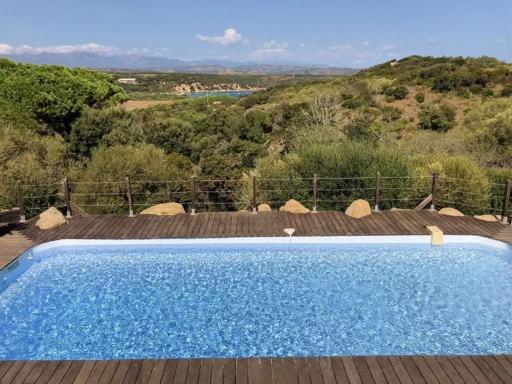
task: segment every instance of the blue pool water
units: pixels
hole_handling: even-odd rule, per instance
[[[403,354],[475,354],[512,352],[512,268],[510,251],[481,245],[448,244],[439,248],[418,244],[309,245],[305,244],[212,244],[208,245],[158,245],[58,247],[23,256],[11,270],[3,272],[3,284],[0,288],[0,359],[75,359],[344,355]]]

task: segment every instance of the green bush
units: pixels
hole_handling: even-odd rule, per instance
[[[454,110],[449,106],[444,104],[440,106],[429,106],[425,107],[420,111],[418,115],[419,121],[419,128],[423,129],[443,132],[447,131],[455,125],[455,119],[456,115]]]
[[[421,92],[420,92],[415,95],[415,100],[420,104],[424,102],[425,100],[425,94]]]
[[[463,138],[466,144],[467,151],[480,161],[483,164],[492,167],[502,166],[503,168],[512,166],[512,99],[496,100],[488,101],[468,112],[463,123]]]
[[[61,190],[58,184],[64,176],[67,163],[67,147],[62,138],[55,136],[40,136],[35,134],[31,130],[0,126],[0,209],[10,209],[17,204],[17,185],[21,184],[23,193],[26,197],[25,202],[28,217],[36,214],[47,206],[55,204],[62,204],[62,199],[56,195]]]
[[[491,183],[491,206],[494,210],[494,213],[498,214],[502,213],[505,191],[506,191],[508,181],[512,180],[512,169],[508,168],[507,169],[499,168],[487,168],[487,174],[489,179]]]
[[[276,208],[287,200],[293,198],[310,207],[312,199],[312,179],[315,172],[320,178],[318,185],[318,205],[320,209],[333,209],[340,210],[344,209],[354,200],[361,198],[374,202],[375,184],[375,178],[378,171],[388,177],[384,182],[386,188],[382,192],[382,207],[387,208],[400,204],[403,192],[397,186],[403,186],[406,190],[411,180],[406,177],[410,174],[408,159],[399,151],[388,148],[376,148],[364,143],[347,142],[345,143],[333,143],[328,145],[312,144],[287,155],[281,159],[271,156],[257,162],[255,172],[258,177],[259,201],[270,203]],[[250,195],[250,178],[245,183],[246,197]]]
[[[417,157],[414,162],[415,166],[414,176],[418,179],[414,188],[420,188],[424,191],[428,191],[432,181],[431,176],[434,171],[438,176],[438,188],[436,198],[438,201],[438,207],[453,207],[467,214],[488,213],[491,208],[491,184],[484,169],[475,162],[466,156],[461,155],[457,156],[451,156],[438,154],[434,157],[428,155]]]
[[[406,98],[409,92],[406,86],[402,85],[398,85],[400,86],[395,86],[387,87],[383,92],[385,96],[391,100],[402,100]]]
[[[113,130],[127,131],[133,123],[132,114],[121,108],[93,109],[87,108],[72,127],[69,139],[71,151],[78,158],[89,157],[93,149],[99,145],[106,135],[110,134]],[[124,143],[120,139],[117,143]]]
[[[151,145],[141,144],[133,146],[118,145],[110,148],[100,147],[93,152],[90,160],[82,171],[77,171],[71,183],[75,202],[87,212],[96,213],[118,213],[127,212],[127,203],[125,177],[130,177],[133,182],[134,201],[138,212],[150,205],[164,202],[175,201],[185,203],[190,200],[190,187],[191,165],[188,159],[178,154],[166,154],[163,150]]]

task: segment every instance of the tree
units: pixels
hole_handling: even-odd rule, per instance
[[[39,121],[47,125],[51,131],[65,135],[69,134],[72,125],[79,117],[86,107],[102,107],[116,104],[127,99],[124,91],[114,83],[113,78],[107,74],[89,70],[67,68],[60,66],[40,66],[28,64],[15,64],[5,59],[0,59],[0,98],[12,104],[29,113]]]

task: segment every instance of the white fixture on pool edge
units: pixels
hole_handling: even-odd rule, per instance
[[[296,228],[285,228],[283,229],[284,233],[285,233],[290,237],[292,237],[296,230],[294,229]]]

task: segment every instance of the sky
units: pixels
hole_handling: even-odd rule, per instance
[[[228,1],[180,0],[0,0],[0,54],[52,52],[92,52],[105,55],[120,54],[139,54],[189,60],[224,60],[242,62],[313,64],[336,66],[365,67],[378,63],[415,54],[438,56],[446,55],[479,56],[486,55],[512,62],[512,0],[388,0],[316,1],[286,0]]]

